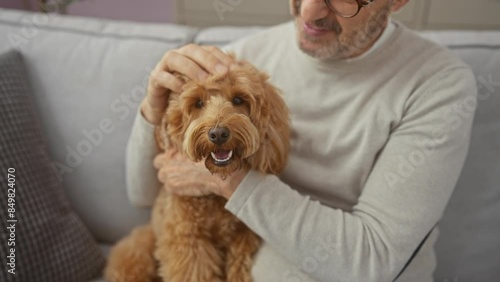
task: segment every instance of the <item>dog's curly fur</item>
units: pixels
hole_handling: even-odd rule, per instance
[[[288,110],[278,90],[268,82],[268,76],[245,61],[238,61],[237,66],[233,67],[226,76],[210,76],[205,82],[197,83],[187,80],[181,94],[172,94],[159,131],[167,150],[177,150],[195,161],[205,160],[205,166],[213,173],[225,177],[245,166],[263,173],[279,174],[286,164],[289,147],[290,124]],[[169,194],[162,188],[154,205],[150,224],[137,228],[113,247],[104,273],[108,282],[128,281],[141,282],[161,281],[170,282],[251,282],[252,257],[260,245],[260,238],[238,219],[224,208],[226,200],[220,196],[188,197]],[[209,131],[214,128],[228,128],[229,134],[227,141],[219,144],[210,140]],[[221,152],[226,155],[232,149],[232,159],[228,162],[218,163],[211,156],[211,152]]]

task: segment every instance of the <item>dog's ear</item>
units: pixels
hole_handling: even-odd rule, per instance
[[[157,143],[162,150],[173,149],[180,150],[180,145],[182,141],[184,127],[183,122],[183,112],[181,108],[180,99],[181,93],[170,92],[169,96],[169,100],[167,109],[165,114],[162,120],[159,130],[157,130],[156,135]],[[171,73],[177,78],[182,81],[183,85],[190,81],[188,77],[184,75],[177,72]],[[164,142],[160,144],[159,140]]]
[[[170,124],[172,123],[168,120],[172,118],[172,112],[178,112],[173,109],[177,108],[176,102],[178,94],[170,93],[168,105],[166,110],[159,125],[155,127],[155,138],[156,144],[160,151],[164,152],[172,148],[176,144],[172,141],[171,134],[169,132]]]
[[[180,93],[171,93],[169,98],[169,102],[167,110],[165,115],[162,121],[161,127],[165,137],[169,142],[169,148],[173,147],[180,151],[183,138],[184,130],[184,116],[180,100]]]
[[[179,93],[170,92],[169,99],[167,108],[162,118],[160,125],[155,128],[155,138],[157,147],[163,152],[173,148],[174,146],[177,150],[177,140],[180,133],[177,132],[182,122],[182,111],[179,104]],[[178,73],[173,74],[178,78],[185,84],[187,80],[187,77]]]
[[[263,95],[259,95],[258,99],[263,99],[257,104],[261,105],[260,114],[260,120],[263,124],[257,126],[261,135],[261,144],[259,149],[254,156],[253,160],[253,168],[259,171],[268,173],[279,174],[286,166],[290,144],[289,142],[290,136],[290,122],[288,109],[279,90],[268,82],[268,74],[261,73],[261,79],[264,91]]]

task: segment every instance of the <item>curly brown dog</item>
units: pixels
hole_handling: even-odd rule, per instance
[[[162,123],[159,136],[166,149],[180,152],[196,162],[204,160],[206,168],[212,173],[225,177],[245,166],[263,173],[279,174],[286,164],[289,147],[290,124],[288,110],[278,90],[268,82],[268,77],[247,62],[239,61],[225,76],[210,76],[205,82],[197,83],[187,80],[182,93],[171,95]],[[108,282],[134,281],[197,282],[251,282],[252,257],[260,245],[260,238],[243,223],[224,208],[226,200],[219,196],[186,197],[167,193],[165,189],[161,188],[153,209],[150,224],[137,228],[115,245],[110,254],[105,273]]]

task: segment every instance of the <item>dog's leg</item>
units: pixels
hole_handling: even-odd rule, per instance
[[[245,225],[241,232],[234,234],[229,246],[227,257],[226,266],[227,282],[252,282],[251,271],[253,263],[253,256],[256,252],[261,244],[261,239],[248,228]]]
[[[110,253],[105,271],[105,277],[107,282],[149,282],[158,281],[156,262],[153,256],[155,245],[155,237],[150,224],[133,229],[131,234],[119,241],[112,249]]]
[[[155,256],[159,262],[159,274],[165,281],[172,282],[224,282],[223,264],[223,257],[221,252],[217,250],[213,243],[201,234],[196,234],[188,231],[189,236],[185,233],[176,237],[175,230],[172,234],[165,234],[158,243],[158,246],[155,252]]]

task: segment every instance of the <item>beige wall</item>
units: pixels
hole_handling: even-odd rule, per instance
[[[410,0],[409,4],[400,12],[393,17],[416,29],[500,29],[500,0]],[[198,26],[235,25],[271,25],[283,22],[291,18],[288,13],[288,0],[177,0],[177,22]]]
[[[119,20],[126,20],[144,22],[156,22],[160,23],[171,22],[176,22],[175,10],[176,0],[147,0],[143,1],[133,0],[79,0],[72,3],[66,10],[66,14],[71,15]],[[40,12],[39,0],[0,0],[0,8],[19,9]],[[50,4],[63,3],[67,0],[49,0]],[[198,0],[202,2],[207,0]]]
[[[417,29],[500,29],[500,0],[411,0],[408,5],[399,13],[394,17],[406,23],[407,25]]]

